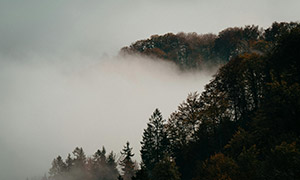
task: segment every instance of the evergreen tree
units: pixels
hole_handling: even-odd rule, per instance
[[[74,160],[72,159],[70,154],[68,154],[68,156],[66,160],[65,159],[66,165],[66,170],[69,171],[70,171],[73,166],[73,164]]]
[[[66,165],[63,160],[61,156],[58,156],[57,158],[52,161],[52,166],[49,171],[50,179],[57,180],[62,180],[63,178],[63,176],[66,170]]]
[[[164,155],[168,153],[169,143],[167,138],[167,134],[164,122],[166,122],[165,121],[162,116],[160,111],[156,108],[155,110],[151,116],[147,125],[147,127],[144,131],[141,144],[142,144],[141,150],[141,154],[143,163],[149,174],[151,177],[151,172],[155,165],[157,163],[162,159],[163,159]]]
[[[73,179],[76,180],[86,179],[88,175],[87,168],[86,169],[87,160],[86,156],[82,148],[76,147],[73,152],[74,157],[75,157],[73,161],[74,163],[74,165],[72,169],[71,174],[70,174]]]
[[[94,163],[98,165],[96,166],[101,166],[105,165],[106,161],[106,150],[104,146],[103,145],[102,150],[99,150],[99,149],[94,153],[93,158]]]
[[[129,180],[134,176],[135,172],[135,163],[134,163],[131,158],[135,155],[132,152],[132,148],[130,147],[130,143],[127,141],[126,145],[124,147],[121,152],[123,158],[120,162],[121,167],[122,166],[123,175],[123,179],[125,180]]]
[[[98,150],[96,151],[91,159],[92,163],[93,164],[91,169],[92,173],[91,173],[95,180],[114,180],[118,177],[119,173],[117,169],[117,164],[115,161],[115,155],[112,151],[106,158],[106,150],[104,146],[103,145],[102,150]]]
[[[118,168],[117,170],[117,165],[115,155],[113,152],[114,151],[111,151],[107,158],[107,164],[109,171],[110,177],[115,180],[119,175]]]
[[[80,166],[83,167],[86,162],[86,156],[82,148],[79,148],[77,146],[73,152],[74,157],[75,155],[74,163],[76,166]]]

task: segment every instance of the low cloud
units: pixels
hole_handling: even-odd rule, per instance
[[[21,60],[14,60],[2,58],[0,62],[0,81],[1,85],[0,100],[0,145],[2,149],[0,153],[0,166],[1,172],[0,179],[13,180],[23,179],[48,172],[52,159],[59,155],[65,157],[77,146],[82,147],[89,156],[104,145],[107,149],[119,153],[127,139],[133,145],[136,160],[140,160],[139,153],[141,136],[150,116],[155,108],[159,108],[166,119],[171,112],[176,110],[177,106],[184,100],[189,92],[202,91],[205,84],[209,82],[214,71],[206,71],[189,73],[180,71],[174,64],[159,60],[153,60],[133,56],[109,58],[81,57],[76,56],[70,57],[47,57],[31,55]]]

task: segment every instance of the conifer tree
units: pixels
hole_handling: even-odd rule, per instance
[[[116,158],[114,153],[112,152],[114,151],[111,151],[108,156],[107,159],[107,164],[109,171],[110,177],[112,177],[114,179],[119,176],[119,173],[117,167]]]
[[[82,148],[79,148],[77,146],[73,152],[74,157],[75,157],[73,161],[74,163],[71,174],[70,175],[72,180],[77,180],[86,179],[88,175],[87,168],[87,159],[85,154]]]
[[[66,165],[63,160],[61,156],[58,156],[57,158],[52,161],[52,166],[49,171],[50,179],[58,180],[63,179],[63,176],[66,170]]]
[[[74,161],[71,157],[70,153],[69,152],[67,159],[65,160],[66,164],[66,170],[69,171],[70,171],[73,165],[73,161]]]
[[[135,172],[135,163],[134,163],[131,158],[135,155],[132,152],[132,148],[130,147],[130,143],[127,141],[126,145],[124,147],[121,152],[122,156],[124,156],[124,158],[120,161],[120,165],[122,166],[123,175],[123,179],[125,180],[129,180],[134,176]]]
[[[86,162],[86,156],[82,148],[79,148],[77,146],[73,152],[74,157],[75,155],[74,164],[74,165],[80,168],[84,167]]]
[[[166,122],[165,121],[162,116],[160,111],[156,108],[155,110],[151,116],[147,125],[147,127],[144,131],[141,144],[142,144],[141,151],[142,160],[144,165],[148,172],[149,176],[151,176],[151,172],[155,165],[157,163],[161,160],[168,151],[168,147],[169,143],[168,142],[167,135],[164,122]]]

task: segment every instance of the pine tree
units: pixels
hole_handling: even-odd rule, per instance
[[[102,150],[97,150],[94,154],[92,158],[91,158],[93,166],[92,166],[91,170],[94,177],[94,179],[101,180],[115,180],[119,174],[117,169],[116,167],[117,165],[115,161],[115,156],[113,152],[111,152],[106,158],[106,150],[104,146],[103,145]]]
[[[73,161],[74,163],[71,174],[71,179],[76,180],[87,179],[88,174],[87,169],[87,159],[85,154],[82,148],[79,148],[77,146],[73,152],[73,154],[75,157]]]
[[[53,179],[58,180],[63,179],[63,176],[66,170],[66,165],[63,160],[61,156],[58,156],[57,158],[52,161],[52,166],[49,171],[50,179]]]
[[[74,164],[74,165],[80,168],[83,168],[85,166],[86,160],[86,156],[82,148],[79,148],[77,146],[73,152],[74,157],[75,155]]]
[[[117,170],[117,165],[115,155],[113,152],[114,151],[111,151],[108,156],[107,159],[107,165],[109,170],[109,174],[111,178],[112,176],[112,179],[116,179],[119,175],[118,168]]]
[[[104,146],[103,145],[102,150],[100,150],[98,149],[93,156],[93,160],[96,164],[100,165],[104,165],[106,162],[106,150]]]
[[[130,143],[127,141],[126,145],[124,147],[121,152],[122,156],[124,156],[124,158],[120,161],[120,165],[122,166],[123,175],[123,179],[125,180],[129,180],[134,176],[135,172],[135,163],[134,163],[131,158],[135,155],[132,152],[132,148],[130,147]]]
[[[155,165],[157,163],[162,159],[163,159],[164,155],[168,153],[168,147],[169,143],[167,137],[167,135],[164,123],[165,121],[162,116],[160,111],[156,108],[155,110],[151,116],[147,125],[147,127],[144,131],[142,141],[141,154],[143,163],[148,172],[149,176],[151,176],[151,172]]]

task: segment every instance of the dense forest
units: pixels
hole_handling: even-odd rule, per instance
[[[113,151],[107,154],[105,148],[96,151],[94,155],[87,157],[82,148],[76,148],[65,160],[60,156],[54,159],[48,175],[42,180],[114,180],[118,179],[131,180],[237,180],[244,179],[248,180],[261,179],[267,180],[274,179],[300,179],[300,66],[300,23],[280,23],[274,22],[271,27],[264,30],[254,26],[246,26],[242,28],[229,28],[222,31],[217,35],[210,34],[202,35],[180,33],[176,35],[170,33],[162,36],[153,35],[150,39],[138,41],[130,46],[122,49],[121,53],[138,53],[173,61],[181,67],[185,69],[201,68],[203,62],[228,62],[218,70],[218,71],[202,93],[190,93],[185,101],[179,105],[177,110],[171,114],[167,120],[163,118],[159,109],[155,109],[143,133],[140,152],[142,161],[139,165],[133,161],[133,153],[128,141],[121,151],[121,157],[117,158]]]
[[[280,23],[274,22],[272,26],[264,30],[264,29],[254,25],[242,27],[238,27],[228,28],[222,31],[217,35],[211,33],[207,34],[187,33],[182,32],[177,34],[169,33],[162,35],[154,35],[145,40],[140,40],[132,44],[128,47],[123,47],[121,50],[121,54],[138,54],[155,58],[159,58],[165,60],[173,62],[183,69],[201,69],[205,68],[204,64],[214,65],[216,63],[225,63],[234,57],[241,54],[248,53],[264,54],[273,47],[275,41],[285,32],[293,28],[298,26],[298,23]]]

